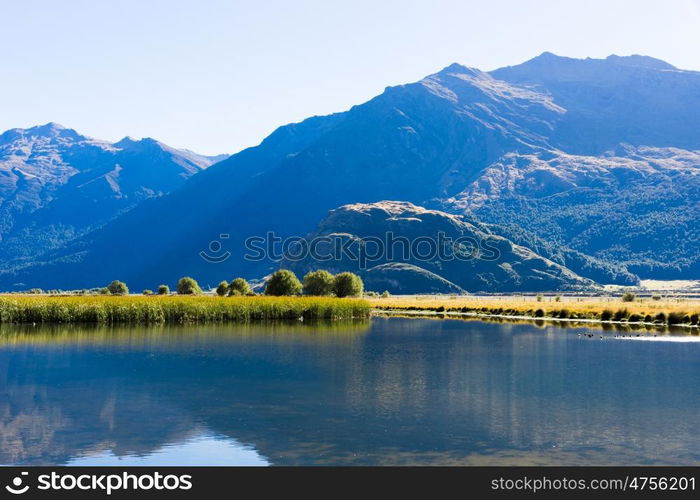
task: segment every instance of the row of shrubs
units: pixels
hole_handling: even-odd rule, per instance
[[[291,270],[278,270],[270,275],[265,285],[264,295],[273,296],[291,296],[298,295],[348,297],[359,297],[363,295],[364,285],[360,277],[352,272],[344,272],[334,275],[327,271],[323,270],[312,271],[304,275],[303,284]],[[252,296],[256,294],[246,280],[239,277],[230,282],[224,281],[220,282],[214,291],[219,296]],[[183,277],[177,282],[176,292],[181,295],[194,295],[201,294],[202,290],[197,281],[190,277]],[[129,289],[125,282],[115,280],[106,287],[98,290],[99,295],[129,295]],[[160,285],[157,290],[157,295],[167,295],[171,293],[168,285]],[[154,295],[153,290],[144,290],[143,295]]]
[[[279,270],[272,274],[266,283],[265,294],[274,296],[291,295],[327,296],[346,297],[359,297],[363,295],[364,285],[359,275],[349,272],[341,272],[335,276],[326,270],[311,271],[304,276],[302,284],[292,271],[286,270]]]
[[[129,289],[125,282],[114,280],[108,286],[100,288],[68,291],[52,291],[44,292],[43,290],[35,288],[29,290],[25,293],[34,294],[41,294],[82,295],[129,295]],[[177,289],[179,294],[190,294],[201,293],[201,290],[195,280],[191,278],[186,277],[179,280]],[[170,295],[170,290],[169,286],[164,284],[157,287],[157,295]],[[143,295],[153,295],[154,293],[151,289],[143,290]]]
[[[636,293],[629,291],[625,291],[621,297],[622,302],[634,302],[636,299]],[[536,298],[537,302],[541,302],[544,300],[544,296],[541,294],[537,294]],[[661,296],[656,294],[651,297],[655,301],[661,300]],[[558,295],[554,297],[554,302],[560,302],[562,296]]]
[[[605,321],[613,321],[635,323],[652,323],[672,325],[700,325],[700,315],[696,313],[689,313],[676,311],[651,314],[632,313],[625,308],[615,310],[609,309],[599,311],[572,311],[567,308],[546,310],[541,308],[535,309],[524,309],[484,307],[449,307],[441,306],[433,310],[437,312],[450,312],[473,313],[508,316],[525,316],[537,318],[582,319]],[[427,310],[427,308],[416,306],[409,306],[400,309],[405,310]],[[392,309],[397,307],[392,305]]]
[[[344,272],[334,275],[325,270],[318,270],[307,273],[301,282],[291,270],[282,269],[272,273],[266,282],[264,294],[271,296],[293,296],[298,295],[348,297],[359,297],[363,295],[364,284],[359,276],[350,272]],[[223,281],[215,288],[218,296],[255,295],[247,282],[241,278],[236,278],[230,283]]]

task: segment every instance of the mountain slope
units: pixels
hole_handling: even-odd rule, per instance
[[[33,257],[48,250],[59,247],[74,238],[98,227],[149,198],[161,196],[181,186],[188,178],[209,166],[213,160],[188,151],[177,150],[152,139],[133,140],[126,138],[114,144],[85,137],[72,130],[53,123],[27,129],[11,129],[0,135],[0,258],[6,262]]]
[[[317,240],[316,256],[309,255],[302,259],[288,258],[280,264],[302,275],[311,270],[326,268],[333,272],[350,271],[361,274],[377,291],[388,290],[393,293],[409,293],[434,292],[453,293],[460,289],[470,292],[502,292],[577,289],[591,286],[592,282],[576,275],[567,269],[501,237],[484,230],[461,217],[436,210],[430,210],[405,202],[384,201],[370,204],[351,204],[332,210],[315,231],[306,237],[309,242]],[[348,249],[339,254],[333,251],[339,247]],[[334,255],[333,261],[322,260],[327,255]],[[434,284],[425,283],[429,278]]]
[[[448,294],[462,294],[467,293],[464,289],[440,276],[423,268],[411,264],[392,262],[377,265],[361,273],[365,289],[371,291],[387,291],[393,294],[429,293]]]

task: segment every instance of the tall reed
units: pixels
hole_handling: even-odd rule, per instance
[[[138,324],[173,323],[242,322],[290,319],[345,319],[370,317],[370,306],[366,301],[357,299],[344,299],[320,297],[220,297],[198,296],[0,296],[0,323],[57,323]]]

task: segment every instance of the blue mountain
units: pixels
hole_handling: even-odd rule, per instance
[[[633,283],[640,278],[700,277],[697,223],[700,174],[700,73],[681,70],[659,60],[643,56],[573,59],[546,53],[520,65],[487,72],[454,64],[417,82],[387,88],[381,95],[343,112],[280,127],[264,141],[202,171],[166,195],[144,201],[107,224],[65,244],[48,250],[25,265],[15,265],[0,274],[2,288],[37,286],[66,288],[92,286],[118,277],[139,288],[174,281],[181,275],[193,275],[206,284],[237,276],[260,277],[279,264],[271,261],[252,262],[244,258],[244,239],[271,231],[282,237],[312,233],[329,211],[346,204],[398,200],[471,218],[489,226],[489,231],[583,276],[601,282]],[[206,262],[199,254],[220,236],[230,257],[219,263]],[[438,276],[456,284],[454,276]]]
[[[12,129],[0,134],[0,258],[7,266],[18,261],[29,261],[50,250],[64,246],[69,242],[100,227],[146,200],[164,195],[183,185],[191,176],[211,165],[215,159],[172,148],[153,139],[136,140],[125,138],[115,144],[90,138],[55,123],[26,129]]]

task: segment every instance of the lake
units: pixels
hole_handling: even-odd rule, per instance
[[[513,465],[700,464],[700,337],[687,335],[624,334],[598,328],[436,319],[374,318],[369,322],[325,324],[213,325],[209,326],[116,328],[1,326],[0,331],[0,464],[147,465]]]

